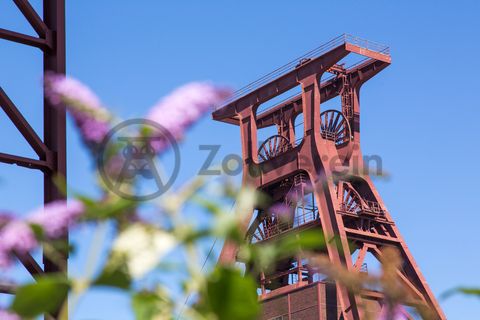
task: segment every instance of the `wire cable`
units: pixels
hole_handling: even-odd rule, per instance
[[[214,241],[202,265],[201,270],[202,271],[203,271],[209,259],[218,240],[218,237],[215,237]],[[177,320],[179,320],[182,315],[185,308],[192,294],[192,292],[190,292],[187,296],[182,306],[176,319]],[[234,201],[229,211],[231,212],[236,202],[237,201]]]

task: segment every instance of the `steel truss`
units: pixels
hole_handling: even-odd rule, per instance
[[[288,193],[288,185],[293,185],[299,174],[305,175],[309,183],[310,192],[314,195],[316,215],[305,224],[295,224],[294,218],[281,221],[276,215],[258,210],[256,218],[249,212],[243,225],[246,239],[256,245],[265,242],[278,240],[279,235],[287,232],[298,233],[313,226],[322,230],[326,240],[326,248],[322,248],[333,263],[340,264],[352,271],[364,271],[365,255],[369,253],[380,260],[382,253],[381,249],[388,246],[398,248],[404,263],[398,271],[398,278],[410,294],[406,304],[417,306],[428,306],[434,313],[436,319],[446,319],[439,305],[414,260],[407,246],[369,176],[363,173],[364,164],[360,146],[360,89],[362,85],[389,65],[391,61],[389,48],[350,36],[344,35],[329,42],[315,50],[241,89],[231,100],[213,112],[213,119],[240,126],[243,158],[243,183],[256,188],[270,195],[274,202],[284,203]],[[301,258],[293,257],[287,261],[280,261],[272,275],[261,274],[259,281],[260,298],[264,304],[264,319],[358,319],[366,318],[360,307],[374,303],[378,307],[382,305],[382,293],[370,290],[354,295],[337,282],[332,304],[327,296],[331,285],[311,280],[315,272]],[[261,104],[297,86],[301,86],[301,93],[257,114],[257,110]],[[274,125],[278,130],[273,143],[257,148],[257,130]],[[221,252],[219,263],[232,263],[237,260],[237,246],[227,241]],[[301,114],[304,119],[303,139],[296,144],[294,125],[296,117]],[[366,58],[347,68],[340,61],[353,52]],[[341,110],[321,110],[322,103],[339,96]],[[354,262],[351,244],[358,255]],[[312,301],[314,295],[318,297],[316,305]],[[326,73],[332,76],[322,77]]]
[[[44,96],[43,105],[43,124],[44,136],[42,140],[22,114],[20,110],[8,96],[6,92],[0,87],[0,106],[11,121],[35,152],[38,158],[34,159],[11,154],[0,153],[0,162],[17,165],[34,170],[40,170],[44,177],[44,204],[57,200],[65,199],[65,195],[57,188],[54,182],[54,178],[59,175],[66,179],[66,122],[65,107],[54,107]],[[40,49],[43,55],[43,65],[44,75],[49,72],[65,75],[66,67],[65,34],[65,0],[43,0],[43,20],[27,0],[12,0],[35,31],[38,36],[32,36],[0,28],[0,38],[35,48]],[[41,263],[37,262],[31,255],[18,256],[19,260],[34,278],[39,275],[54,273],[62,273],[66,275],[67,269],[67,253],[61,251],[59,259],[51,260],[44,255]],[[0,293],[15,294],[15,286],[8,284],[0,284]],[[58,317],[58,311],[50,315],[45,315],[45,319],[54,319]],[[68,235],[63,239],[68,245]]]

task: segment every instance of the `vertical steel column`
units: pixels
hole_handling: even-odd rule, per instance
[[[28,158],[12,154],[0,153],[0,162],[17,165],[32,170],[41,170],[44,175],[44,204],[57,200],[65,199],[65,195],[58,190],[54,182],[54,178],[59,175],[66,179],[66,116],[64,107],[55,107],[44,97],[44,137],[43,142],[4,90],[0,86],[0,107],[34,150],[39,159]],[[43,20],[27,0],[12,0],[39,36],[32,36],[5,29],[0,28],[0,39],[6,40],[40,49],[43,53],[44,69],[44,75],[48,72],[60,74],[65,74],[66,57],[65,46],[65,0],[43,0]],[[60,273],[67,276],[67,253],[62,248],[59,253],[61,258],[53,261],[44,254],[43,259],[43,269],[30,254],[18,256],[19,260],[33,277],[47,273]],[[14,294],[14,287],[0,284],[0,293]],[[59,310],[49,315],[45,315],[46,319],[58,318]],[[64,239],[68,245],[68,235]]]
[[[66,180],[66,113],[64,107],[53,106],[44,96],[44,144],[52,151],[53,159],[53,170],[44,174],[44,202],[48,203],[56,200],[65,199],[65,196],[59,191],[54,182],[55,175],[63,176]],[[65,0],[43,0],[44,18],[44,22],[51,31],[53,48],[50,50],[44,50],[44,74],[51,72],[58,74],[65,74],[66,68],[65,21]],[[60,252],[61,261],[53,261],[44,255],[43,260],[45,273],[49,273],[64,272],[66,276],[68,270],[67,265],[68,253]],[[63,240],[68,244],[68,233]],[[52,315],[56,318],[58,315],[58,311]]]

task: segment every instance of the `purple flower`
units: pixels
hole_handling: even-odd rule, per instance
[[[11,264],[10,253],[5,251],[4,250],[0,245],[0,269],[4,269],[8,268]]]
[[[282,203],[275,203],[275,204],[271,206],[269,210],[272,215],[277,217],[279,219],[284,221],[290,219],[292,215],[292,208],[287,205],[288,204]]]
[[[21,318],[17,315],[6,310],[0,309],[0,319],[3,320],[21,320]]]
[[[279,215],[287,215],[291,210],[291,208],[287,205],[284,203],[278,202],[280,203],[276,203],[270,207],[270,211],[272,214]]]
[[[313,191],[313,187],[311,183],[308,181],[302,181],[301,184],[293,188],[287,193],[286,198],[289,201],[293,202],[297,202],[303,200],[303,196]],[[303,187],[303,192],[302,190]]]
[[[80,112],[76,113],[72,113],[76,124],[79,129],[83,139],[88,145],[93,144],[97,144],[101,143],[105,136],[107,135],[111,128],[110,123]]]
[[[28,224],[20,220],[16,220],[9,223],[0,231],[1,247],[11,252],[14,251],[20,253],[26,253],[34,248],[37,244],[35,237],[32,230]]]
[[[211,107],[225,100],[232,92],[225,88],[218,87],[206,82],[194,82],[185,85],[177,89],[170,94],[159,101],[156,105],[152,107],[146,119],[154,121],[170,132],[175,139],[180,140],[187,129],[204,115],[211,110]],[[157,152],[162,151],[167,145],[163,140],[158,143],[152,143]]]
[[[3,212],[0,212],[0,228],[1,228],[6,225],[6,224],[12,220],[13,220],[13,216],[11,214]]]
[[[15,220],[10,222],[4,227],[0,231],[0,267],[6,268],[12,263],[10,258],[13,253],[25,254],[36,247],[37,243],[35,236],[32,230],[28,224],[19,220]]]
[[[119,181],[120,178],[121,178],[123,179],[127,177],[120,177],[121,173],[122,175],[122,170],[125,163],[125,161],[124,156],[123,156],[119,154],[115,154],[109,158],[105,161],[104,170],[109,179],[113,181]]]
[[[406,312],[402,306],[400,305],[396,305],[392,307],[391,307],[386,304],[384,305],[383,305],[380,313],[377,319],[378,320],[406,320],[410,319],[407,316]]]
[[[31,223],[36,224],[42,227],[47,237],[52,238],[57,238],[65,234],[69,227],[77,221],[83,213],[85,209],[83,203],[77,200],[70,200],[67,206],[67,201],[59,200],[47,204],[42,208],[36,210],[30,215],[28,221]]]
[[[110,129],[110,124],[111,116],[107,110],[103,108],[99,99],[90,89],[79,81],[75,79],[55,74],[47,74],[45,79],[46,93],[47,98],[55,105],[59,105],[65,103],[75,122],[80,131],[82,137],[87,144],[97,144],[101,142]]]

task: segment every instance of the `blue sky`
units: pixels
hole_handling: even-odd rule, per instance
[[[362,88],[362,143],[365,154],[379,154],[392,177],[389,181],[379,181],[376,185],[436,296],[457,285],[479,285],[480,259],[477,248],[480,217],[477,211],[480,172],[476,167],[480,154],[479,147],[478,120],[480,116],[479,83],[480,60],[476,58],[479,50],[480,8],[478,1],[269,1],[103,1],[67,1],[67,34],[68,73],[89,84],[113,110],[125,118],[142,116],[159,98],[177,86],[192,80],[209,80],[237,87],[247,83],[336,36],[345,32],[390,45],[393,64]],[[40,51],[0,41],[0,84],[41,134]],[[238,127],[203,119],[191,132],[181,149],[183,162],[179,182],[198,172],[207,153],[198,149],[199,144],[221,144],[219,162],[223,155],[240,151]],[[30,174],[23,168],[0,164],[0,207],[22,214],[41,203],[41,174]],[[84,297],[73,319],[132,319],[127,300],[121,294],[96,291]],[[91,165],[74,131],[69,129],[69,183],[77,189],[88,191],[92,185]],[[456,296],[441,303],[449,319],[473,319],[480,311],[480,300],[473,298]],[[0,151],[33,156],[32,152],[5,118],[0,116]],[[31,30],[10,1],[1,1],[0,6],[0,26],[31,34]],[[79,257],[71,259],[71,272],[80,272],[84,262],[82,253],[87,244],[82,241]],[[85,238],[82,230],[71,236],[74,241]],[[31,1],[38,7],[41,1]]]

